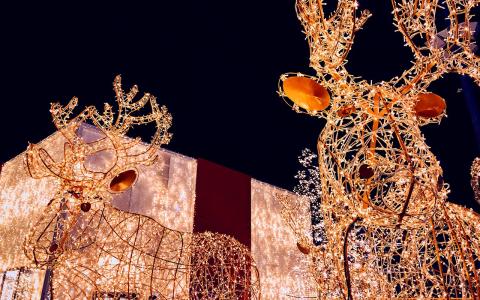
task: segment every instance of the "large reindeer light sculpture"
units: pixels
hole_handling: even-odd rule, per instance
[[[105,103],[104,113],[100,114],[95,107],[88,107],[72,119],[72,113],[78,102],[75,97],[65,107],[52,103],[51,113],[55,125],[65,140],[63,161],[57,163],[44,148],[30,144],[26,154],[26,165],[33,178],[53,177],[59,180],[59,189],[27,236],[24,247],[26,255],[39,267],[47,268],[53,273],[49,297],[63,299],[229,299],[233,297],[257,299],[260,294],[258,276],[254,262],[247,248],[231,237],[207,232],[195,234],[170,229],[147,216],[118,209],[112,203],[113,195],[128,191],[136,182],[140,167],[154,164],[157,158],[159,147],[169,141],[171,136],[168,132],[172,119],[166,108],[158,106],[155,97],[147,93],[137,102],[132,101],[138,92],[137,85],[125,94],[121,86],[121,79],[118,75],[113,83],[118,105],[118,114],[115,119],[112,107]],[[132,139],[125,136],[132,125],[153,123],[157,126],[150,144],[143,144],[139,138]],[[81,135],[79,131],[86,121],[94,125],[98,133],[96,137]],[[151,106],[151,112],[145,115],[138,115],[147,103]]]
[[[441,32],[436,30],[435,17],[440,4],[436,1],[392,0],[394,19],[408,46],[412,49],[415,59],[411,68],[398,77],[374,84],[353,76],[345,68],[346,58],[352,46],[355,33],[364,25],[371,14],[366,11],[358,12],[356,0],[339,0],[335,11],[329,17],[323,14],[323,0],[296,0],[297,15],[304,27],[310,48],[310,65],[317,73],[317,77],[294,73],[282,74],[279,84],[279,92],[295,111],[326,119],[326,124],[319,137],[317,143],[320,184],[321,215],[326,238],[322,245],[314,245],[306,232],[312,232],[305,222],[298,222],[300,206],[309,207],[306,203],[292,203],[280,198],[285,208],[284,217],[298,235],[300,251],[311,256],[313,274],[318,284],[318,299],[454,298],[478,299],[480,295],[479,269],[480,265],[479,217],[470,211],[447,202],[448,186],[443,182],[442,169],[422,136],[419,126],[440,121],[445,112],[446,104],[441,97],[428,91],[428,85],[446,73],[453,72],[470,76],[480,84],[480,58],[474,55],[475,46],[472,39],[476,25],[471,19],[471,11],[480,1],[447,0],[449,27]]]

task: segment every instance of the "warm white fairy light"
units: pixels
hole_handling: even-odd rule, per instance
[[[25,245],[25,254],[38,265],[54,265],[57,258],[65,251],[85,247],[85,243],[90,243],[90,239],[82,235],[72,235],[72,231],[83,230],[84,224],[93,225],[84,221],[87,213],[99,203],[101,205],[96,209],[101,209],[103,203],[111,203],[112,192],[124,192],[134,184],[138,177],[138,167],[142,165],[151,165],[156,161],[158,148],[161,144],[168,143],[171,135],[167,131],[171,124],[171,116],[165,107],[159,107],[154,97],[147,93],[139,100],[134,102],[138,89],[135,85],[126,95],[121,86],[121,79],[118,75],[113,83],[119,112],[115,119],[111,106],[106,104],[102,115],[93,107],[87,107],[74,118],[70,118],[78,102],[75,97],[64,107],[57,103],[52,104],[50,111],[55,125],[65,139],[63,160],[57,161],[43,148],[35,145],[30,145],[26,153],[26,165],[31,177],[36,178],[54,177],[61,183],[57,192],[28,235]],[[128,139],[124,136],[134,124],[144,124],[154,122],[157,127],[150,146],[142,148],[140,139]],[[79,136],[81,123],[90,121],[101,131],[89,141],[87,136]],[[93,170],[88,166],[89,158],[96,155],[96,160],[103,162],[102,155],[108,157],[103,169]],[[152,111],[144,116],[137,113],[148,103]],[[105,155],[106,152],[112,152],[112,155]],[[81,240],[85,237],[86,241]]]
[[[296,229],[303,231],[305,236],[303,240],[313,238],[313,244],[318,245],[324,243],[326,238],[321,207],[321,196],[322,192],[320,181],[319,171],[317,161],[317,155],[313,153],[310,149],[304,149],[301,156],[299,157],[299,161],[303,168],[298,172],[296,176],[298,183],[294,190],[297,195],[296,202],[297,207],[292,207],[292,201],[284,201],[281,203],[285,206],[283,212],[287,220],[289,219],[298,221],[301,220],[300,224],[302,229]],[[290,212],[295,212],[295,216],[288,216]],[[290,220],[290,226],[293,224]]]
[[[154,282],[153,289],[158,290],[154,295],[180,299],[189,297],[191,275],[191,269],[202,267],[189,264],[191,255],[202,248],[191,244],[192,236],[196,164],[194,159],[160,149],[154,154],[159,158],[150,166],[137,165],[138,177],[134,185],[123,193],[109,193],[113,207],[103,205],[102,200],[91,204],[90,211],[81,213],[83,217],[99,225],[83,228],[82,240],[86,241],[95,232],[104,237],[84,249],[64,251],[63,256],[54,267],[54,295],[70,298],[84,298],[97,291],[97,295],[112,293],[125,294],[128,289],[125,283],[126,276],[115,278],[115,270],[124,270],[130,260],[122,260],[111,254],[128,251],[132,248],[124,243],[137,229],[144,236],[150,232],[146,227],[153,228],[164,235],[164,243],[160,245],[163,253],[159,258],[165,258],[166,253],[174,254],[183,249],[183,254],[176,259],[179,263],[176,277],[166,271],[162,273],[162,267],[174,267],[175,263],[157,263],[154,268],[151,259],[141,251],[135,251],[132,260],[136,263],[129,276],[136,279],[129,285],[131,294],[145,295],[145,280],[150,274],[147,270],[156,269],[157,279],[163,277],[163,284]],[[295,244],[295,238],[282,221],[280,205],[273,196],[278,193],[297,196],[267,184],[252,179],[252,227],[251,298],[260,297],[260,290],[263,299],[287,299],[294,295],[301,296],[308,290],[309,298],[316,293],[316,286],[312,276],[305,271],[309,268],[304,262],[307,258]],[[4,164],[0,179],[1,189],[0,204],[5,208],[0,229],[5,233],[0,240],[2,269],[17,269],[25,266],[36,267],[24,254],[22,246],[29,229],[60,186],[57,178],[51,177],[36,179],[29,177],[23,162],[25,153]],[[63,145],[67,141],[60,131],[35,146],[43,148],[59,163],[64,159]],[[98,170],[111,165],[112,155],[102,152],[86,156],[87,165]],[[95,141],[104,136],[99,128],[82,123],[76,133],[85,142]],[[218,251],[227,248],[221,235],[212,235],[209,248]],[[101,223],[94,214],[100,206],[105,213]],[[205,271],[224,272],[221,264]],[[136,248],[149,249],[149,245],[140,240]],[[32,276],[29,283],[43,280],[43,276]],[[116,235],[109,234],[113,228],[125,228]],[[11,290],[24,290],[15,281]],[[243,247],[232,239],[229,243],[233,247]],[[149,145],[140,143],[137,150],[147,149]],[[115,226],[115,220],[123,220],[123,227]],[[206,251],[195,255],[209,256]],[[259,279],[253,276],[258,268]],[[40,281],[37,293],[43,288]],[[251,255],[242,250],[246,258]],[[141,215],[129,215],[126,211]],[[226,258],[233,253],[225,252]],[[202,282],[202,277],[193,280]],[[253,261],[259,261],[256,266]],[[2,295],[7,295],[5,289]]]
[[[259,181],[251,179],[251,251],[259,272],[262,295],[262,299],[273,299],[286,300],[294,297],[298,299],[309,299],[317,293],[317,287],[313,277],[308,271],[308,257],[300,251],[296,245],[296,238],[294,234],[282,220],[282,205],[277,201],[277,197],[283,197],[294,202],[298,196],[292,193]],[[309,216],[310,212],[308,208],[300,210]],[[309,296],[304,298],[300,296]]]
[[[191,248],[192,255],[190,268],[190,294],[188,299],[248,299],[257,300],[261,298],[261,282],[259,273],[250,251],[243,245],[231,237],[221,234],[215,234],[207,232],[193,235],[192,239]]]
[[[318,297],[322,299],[447,298],[462,298],[471,299],[480,297],[478,227],[479,217],[470,211],[446,202],[448,187],[443,181],[441,167],[426,143],[419,126],[439,122],[445,113],[445,100],[426,90],[431,83],[449,71],[468,75],[480,84],[479,58],[473,54],[472,30],[477,26],[471,20],[471,10],[480,1],[445,0],[450,27],[443,31],[437,31],[435,21],[436,13],[440,8],[436,1],[422,1],[392,0],[394,20],[408,47],[412,49],[415,59],[411,68],[394,79],[373,84],[349,74],[345,66],[355,33],[362,27],[370,15],[367,11],[357,12],[357,3],[353,0],[339,0],[335,11],[329,16],[323,15],[323,0],[297,0],[297,14],[304,27],[310,48],[310,64],[317,73],[316,77],[295,73],[281,75],[278,92],[292,101],[294,110],[326,119],[326,124],[318,139],[318,173],[309,180],[320,178],[321,191],[304,178],[300,178],[306,187],[302,190],[307,199],[316,194],[321,200],[320,213],[325,231],[325,243],[316,246],[312,240],[312,231],[306,234],[298,209],[299,202],[279,198],[284,207],[284,217],[297,236],[298,246],[309,255],[313,273],[318,283]]]
[[[170,164],[179,164],[172,155],[161,153],[159,147],[170,139],[171,117],[165,107],[159,107],[152,95],[146,94],[136,102],[132,101],[139,90],[135,85],[127,94],[121,88],[120,77],[116,77],[114,85],[119,110],[116,117],[108,103],[101,115],[94,107],[87,107],[74,118],[70,117],[78,101],[75,97],[65,107],[52,103],[52,117],[61,137],[60,146],[52,151],[41,145],[30,145],[24,157],[28,174],[34,178],[56,182],[48,203],[32,208],[38,210],[37,215],[26,213],[35,220],[32,227],[30,220],[24,225],[31,227],[24,244],[24,253],[31,263],[17,253],[5,252],[2,268],[9,269],[30,266],[51,271],[52,275],[49,298],[70,299],[117,297],[132,299],[193,299],[206,296],[223,300],[237,294],[257,299],[260,295],[258,272],[249,251],[233,238],[213,233],[191,233],[193,218],[193,198],[194,182],[186,180],[196,168],[189,163],[175,167],[180,174],[170,172]],[[130,139],[125,136],[132,125],[155,123],[156,129],[150,144],[144,144],[138,139]],[[148,103],[152,111],[145,115],[137,114]],[[151,204],[159,204],[157,197],[167,200],[160,208]],[[176,230],[166,227],[163,222],[178,225]],[[170,217],[158,212],[164,209],[170,211]],[[24,286],[17,279],[16,292]],[[167,197],[179,196],[175,202]],[[184,208],[183,217],[176,217]],[[213,266],[207,263],[215,259]],[[184,177],[176,182],[175,177]],[[59,156],[58,149],[64,149]],[[9,246],[2,242],[2,248]],[[10,209],[18,209],[14,204]],[[26,192],[30,189],[22,186]],[[89,122],[94,126],[84,125]],[[25,204],[21,209],[28,209]]]
[[[2,272],[0,272],[0,300],[19,299],[40,299],[45,272],[43,270],[19,268],[21,269]]]
[[[23,252],[23,245],[25,238],[31,227],[34,219],[38,218],[45,206],[53,197],[59,186],[58,182],[51,178],[47,178],[36,180],[30,177],[24,166],[24,153],[3,164],[0,176],[0,211],[1,215],[0,222],[0,272],[7,270],[17,269],[22,267],[29,268],[30,262]],[[44,140],[41,145],[50,151],[54,149],[61,149],[65,140],[56,135],[52,135]]]
[[[476,201],[480,203],[480,158],[475,158],[472,164],[471,169],[471,185],[474,192],[474,196],[476,200]]]

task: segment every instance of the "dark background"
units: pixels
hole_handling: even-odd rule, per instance
[[[49,113],[49,103],[59,101],[64,104],[73,96],[80,97],[79,107],[94,104],[101,108],[103,102],[115,102],[111,84],[116,74],[122,74],[125,89],[137,83],[141,92],[148,91],[157,96],[160,103],[167,105],[174,117],[173,140],[166,148],[196,158],[204,158],[250,175],[260,180],[289,189],[295,185],[294,175],[299,167],[297,157],[304,147],[314,150],[317,136],[322,128],[322,120],[294,113],[276,94],[278,77],[283,73],[298,71],[315,75],[308,67],[308,47],[295,13],[293,0],[159,1],[153,5],[128,4],[58,4],[36,3],[2,4],[0,16],[1,34],[1,103],[0,124],[2,139],[0,146],[0,161],[7,161],[25,149],[28,141],[37,142],[54,132]],[[451,200],[477,209],[469,183],[470,164],[479,151],[479,136],[475,134],[472,116],[477,117],[479,91],[468,78],[447,75],[430,88],[447,100],[447,116],[440,126],[432,125],[422,128],[429,144],[444,168],[446,181],[452,185]],[[374,14],[356,38],[348,66],[352,73],[373,81],[387,80],[408,68],[412,57],[409,49],[403,47],[403,38],[393,27],[389,1],[365,1],[360,1],[360,8],[368,7]]]

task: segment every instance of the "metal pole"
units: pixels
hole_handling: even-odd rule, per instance
[[[51,278],[53,274],[53,273],[50,267],[48,267],[45,273],[41,296],[40,300],[50,300],[51,298],[50,290],[51,284]]]

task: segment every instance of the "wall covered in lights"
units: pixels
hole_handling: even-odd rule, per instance
[[[268,184],[252,179],[251,201],[251,217],[252,221],[251,234],[252,246],[251,251],[259,270],[262,289],[262,295],[264,299],[304,299],[305,296],[315,298],[316,292],[315,283],[309,275],[310,274],[307,269],[310,264],[305,262],[309,257],[301,253],[296,245],[296,239],[293,232],[288,226],[286,226],[281,214],[282,207],[277,198],[278,193],[285,197],[297,197],[296,195]]]

